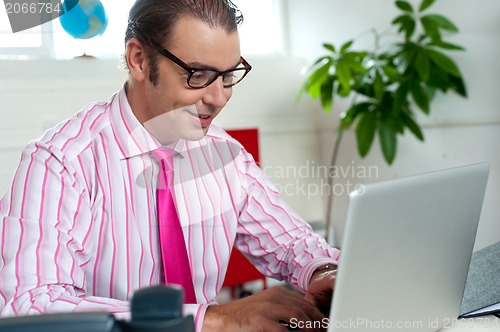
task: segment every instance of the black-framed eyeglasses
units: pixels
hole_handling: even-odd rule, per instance
[[[244,67],[237,67],[237,68],[225,71],[218,71],[213,69],[193,68],[189,66],[166,49],[160,49],[159,53],[174,62],[188,72],[187,83],[189,87],[196,89],[207,87],[212,83],[220,76],[222,76],[223,86],[226,87],[230,87],[235,85],[241,81],[253,67],[242,57],[240,57],[240,64]]]

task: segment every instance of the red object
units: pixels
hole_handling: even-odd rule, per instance
[[[258,280],[263,280],[263,289],[267,289],[266,277],[255,268],[239,251],[239,250],[233,248],[230,259],[225,279],[222,287],[231,287],[231,294],[232,298],[236,298],[236,287],[241,286],[247,282]],[[259,146],[258,129],[254,128],[248,129],[226,130],[226,132],[242,144],[245,148],[253,157],[258,165],[260,161],[259,156]]]

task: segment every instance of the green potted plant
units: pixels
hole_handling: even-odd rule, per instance
[[[415,112],[419,110],[426,114],[430,113],[430,104],[436,91],[446,92],[452,90],[466,98],[466,89],[460,72],[454,61],[443,52],[454,50],[464,51],[463,47],[442,40],[444,33],[458,33],[456,25],[443,15],[427,13],[428,9],[436,0],[423,0],[417,10],[407,1],[398,0],[394,3],[401,12],[391,23],[397,30],[396,35],[401,39],[385,48],[380,47],[380,36],[376,30],[372,29],[374,37],[374,47],[368,50],[352,50],[353,40],[348,41],[339,48],[327,43],[322,45],[329,53],[319,58],[309,69],[304,82],[297,96],[297,100],[305,93],[315,99],[319,97],[324,112],[330,112],[335,96],[350,98],[351,102],[349,109],[341,114],[331,161],[331,167],[335,166],[340,143],[344,131],[355,125],[358,153],[363,157],[367,155],[377,134],[385,160],[389,165],[394,161],[397,150],[397,135],[409,129],[420,141],[425,140],[422,131],[415,119]],[[329,192],[327,206],[326,226],[329,230],[333,198],[333,194]],[[329,188],[332,188],[333,177],[328,178]]]

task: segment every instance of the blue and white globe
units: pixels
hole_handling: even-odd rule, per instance
[[[83,39],[88,39],[102,34],[106,29],[108,22],[108,18],[103,5],[99,0],[65,0],[62,4],[66,13],[59,17],[60,22],[64,30],[74,38]]]

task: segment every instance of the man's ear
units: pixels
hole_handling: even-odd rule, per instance
[[[149,73],[148,60],[145,47],[138,39],[132,37],[127,43],[126,52],[126,56],[127,62],[131,75],[138,81],[142,81],[148,78]]]

